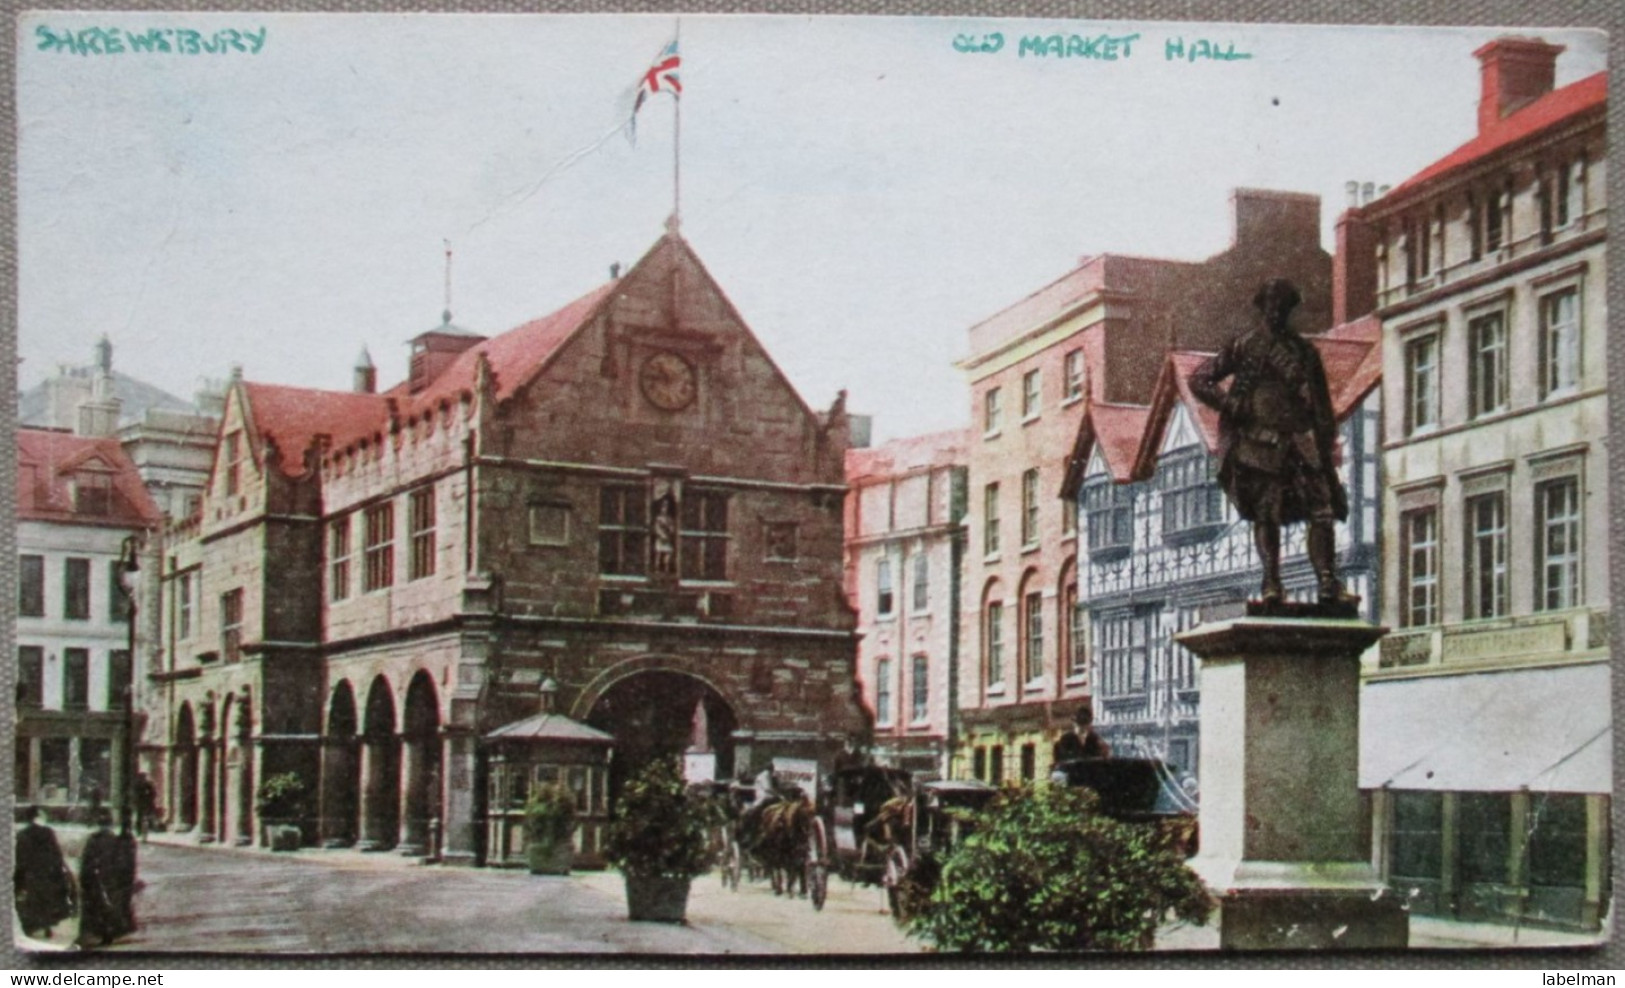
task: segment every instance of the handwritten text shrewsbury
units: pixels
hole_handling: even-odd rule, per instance
[[[117,28],[94,27],[75,30],[54,30],[45,25],[38,25],[35,30],[38,51],[78,55],[161,54],[198,55],[238,53],[258,54],[265,45],[268,29],[261,25],[257,30],[222,29],[207,33],[185,28],[151,28],[140,31]]]

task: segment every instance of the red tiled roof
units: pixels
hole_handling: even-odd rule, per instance
[[[928,467],[961,465],[966,462],[970,436],[969,429],[954,429],[890,441],[877,447],[847,450],[845,466],[847,482],[858,483],[867,479],[875,479]]]
[[[149,528],[159,523],[161,515],[136,470],[114,437],[91,438],[50,430],[19,428],[16,433],[18,461],[16,492],[18,520],[53,521],[127,528]],[[96,473],[111,473],[114,494],[108,515],[88,515],[75,511],[72,483],[76,473],[82,469]]]
[[[442,400],[473,390],[478,354],[485,354],[493,374],[496,396],[499,401],[505,400],[534,378],[566,341],[584,325],[618,282],[604,284],[553,313],[522,325],[471,347],[463,353],[424,390],[403,401],[402,415],[432,408]]]
[[[1150,413],[1150,406],[1095,403],[1090,406],[1085,419],[1092,433],[1092,445],[1098,447],[1110,474],[1119,483],[1133,480],[1136,456]]]
[[[584,325],[617,283],[611,281],[555,312],[477,344],[462,353],[421,392],[409,394],[405,381],[382,394],[323,390],[244,382],[256,433],[273,440],[281,456],[281,470],[293,478],[305,473],[304,454],[320,433],[330,436],[331,449],[341,449],[370,435],[389,430],[391,402],[400,420],[432,410],[442,401],[455,400],[474,390],[476,369],[481,353],[489,362],[497,401],[505,400],[535,377],[569,337]]]
[[[294,478],[305,473],[304,455],[319,433],[328,435],[335,449],[388,426],[388,399],[382,395],[359,392],[328,391],[287,386],[244,382],[244,389],[250,408],[255,433],[262,439],[270,439],[277,448],[283,473]],[[256,453],[263,458],[263,449]]]
[[[1467,142],[1394,188],[1377,205],[1394,200],[1441,176],[1471,164],[1499,150],[1582,113],[1607,104],[1607,72],[1600,72],[1546,94],[1496,122]]]
[[[1333,328],[1314,340],[1320,352],[1332,393],[1333,411],[1339,421],[1351,414],[1380,382],[1382,372],[1381,321],[1372,314]]]

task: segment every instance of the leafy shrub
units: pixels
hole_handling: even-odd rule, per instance
[[[576,813],[576,798],[568,787],[558,783],[543,783],[532,788],[524,808],[524,816],[527,841],[550,845],[569,838],[575,827]]]
[[[1214,905],[1199,878],[1187,868],[1177,847],[1153,826],[1122,823],[1100,814],[1094,792],[1041,783],[1034,787],[1004,791],[987,809],[973,817],[974,829],[942,857],[940,879],[909,931],[945,950],[1002,952],[1044,950],[1143,950],[1152,946],[1154,934],[1171,910],[1179,919],[1204,924]]]
[[[704,872],[711,864],[706,825],[710,815],[703,799],[688,794],[675,761],[656,759],[627,784],[615,807],[617,819],[611,824],[605,848],[609,861],[627,875],[652,877],[691,878]]]
[[[268,777],[261,782],[256,795],[257,808],[261,818],[282,819],[295,818],[303,814],[307,790],[304,781],[298,773],[289,771]]]

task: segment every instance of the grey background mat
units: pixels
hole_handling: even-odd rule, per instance
[[[898,0],[862,0],[626,2],[563,0],[541,3],[414,0],[263,0],[251,3],[198,0],[92,0],[26,3],[2,0],[6,43],[0,57],[0,122],[5,134],[3,209],[0,214],[0,291],[6,302],[0,327],[0,366],[16,366],[17,311],[15,37],[19,10],[178,10],[209,11],[515,13],[742,13],[953,16],[1160,21],[1225,21],[1327,24],[1468,25],[1516,28],[1591,27],[1609,31],[1609,198],[1625,204],[1625,168],[1621,168],[1621,136],[1625,131],[1625,93],[1619,69],[1625,65],[1625,3],[1611,0],[1124,0],[1103,3],[1084,0]],[[1611,940],[1602,947],[1572,950],[1446,951],[1218,955],[1214,953],[1076,956],[1052,959],[1017,956],[916,955],[899,958],[830,957],[589,957],[369,955],[268,957],[221,954],[79,954],[20,955],[7,943],[5,968],[201,970],[224,968],[473,970],[499,968],[798,968],[821,967],[1021,969],[1039,967],[1177,970],[1262,969],[1432,969],[1495,968],[1557,971],[1625,969],[1625,936],[1617,922]],[[1625,436],[1625,250],[1613,249],[1608,260],[1609,364],[1611,370],[1610,433]],[[0,600],[15,600],[15,527],[0,524]],[[1625,524],[1609,532],[1614,599],[1625,597]],[[15,515],[14,459],[9,444],[0,465],[0,491],[8,518]],[[1612,504],[1625,504],[1625,447],[1611,449],[1610,473]],[[0,376],[0,411],[10,436],[15,425],[16,377]],[[1625,686],[1617,637],[1614,643],[1613,703],[1617,721]],[[1616,838],[1614,865],[1616,899],[1625,886],[1625,855]],[[0,661],[0,697],[13,695],[14,664]],[[0,629],[0,657],[13,654],[14,623],[8,618]],[[9,737],[14,726],[13,705],[0,702],[0,730]],[[11,794],[11,760],[0,759],[0,793]],[[13,842],[0,840],[0,860],[10,872]],[[1615,768],[1614,833],[1619,834],[1619,775]],[[1625,745],[1625,732],[1615,730],[1615,766]]]

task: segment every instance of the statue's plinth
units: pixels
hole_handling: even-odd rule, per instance
[[[1176,637],[1201,659],[1200,781],[1200,853],[1190,864],[1220,900],[1220,942],[1223,949],[1395,948],[1408,945],[1408,916],[1401,901],[1381,882],[1371,864],[1358,786],[1359,671],[1361,654],[1387,630],[1340,614],[1336,616],[1246,617],[1203,625]]]

